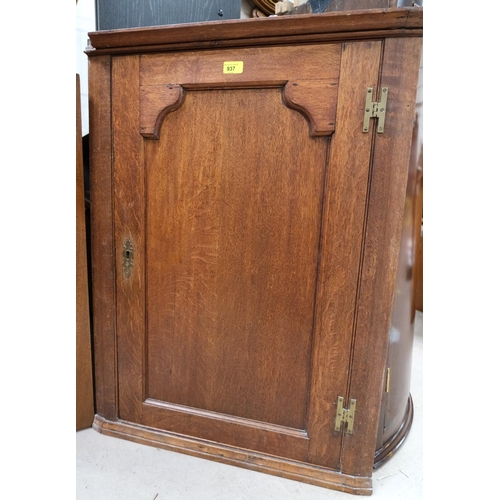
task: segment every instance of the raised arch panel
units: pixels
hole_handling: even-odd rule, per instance
[[[340,67],[341,49],[340,44],[254,48],[235,49],[230,51],[187,52],[179,54],[148,54],[140,57],[140,132],[145,138],[158,139],[162,121],[168,114],[182,106],[185,90],[199,90],[265,88],[281,88],[285,105],[301,113],[308,120],[311,137],[331,135],[335,129],[338,83]],[[224,65],[228,60],[240,62],[239,73],[232,74],[225,72]]]
[[[147,174],[146,236],[147,260],[146,289],[148,322],[156,327],[147,332],[148,371],[147,397],[153,400],[305,431],[313,329],[324,178],[329,138],[310,138],[308,125],[301,115],[283,105],[280,88],[187,91],[183,105],[163,123],[158,140],[145,142],[145,163]]]

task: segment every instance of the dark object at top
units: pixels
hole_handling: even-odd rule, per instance
[[[240,19],[241,0],[153,0],[146,2],[142,0],[96,0],[96,27],[98,31],[104,30],[188,23],[206,21],[234,19]]]

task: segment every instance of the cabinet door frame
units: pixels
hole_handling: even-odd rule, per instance
[[[374,131],[366,135],[357,126],[359,108],[364,105],[365,88],[377,86],[382,46],[380,40],[299,47],[244,49],[158,55],[125,56],[113,59],[112,80],[112,102],[116,103],[112,112],[115,228],[119,417],[146,426],[206,439],[337,470],[341,468],[341,450],[344,433],[336,431],[334,425],[337,397],[346,393],[349,382],[353,337],[357,313],[357,293],[364,236],[367,197]],[[322,152],[323,190],[314,193],[319,199],[319,234],[313,245],[318,251],[311,331],[312,348],[307,370],[310,380],[304,395],[308,395],[305,428],[295,429],[216,412],[203,408],[152,399],[147,390],[148,356],[151,322],[147,320],[149,303],[146,291],[148,253],[146,200],[150,194],[146,192],[147,158],[153,161],[147,147],[159,136],[159,127],[172,111],[181,116],[186,93],[205,90],[219,94],[245,92],[257,97],[263,92],[273,92],[272,87],[282,88],[284,110],[289,103],[311,123],[308,144],[321,144],[314,137],[326,135],[328,123],[336,135],[329,141],[322,139]],[[133,269],[128,275],[122,267],[124,247],[127,243],[133,251]],[[225,72],[227,58],[244,63],[244,72],[235,75]],[[182,150],[190,151],[189,138],[181,134]],[[143,133],[149,123],[154,123],[155,133]],[[336,105],[340,119],[335,127]],[[287,113],[302,120],[296,111]],[[318,67],[322,69],[321,78],[317,78]],[[177,146],[164,143],[164,148]]]
[[[116,300],[114,285],[121,249],[112,239],[113,229],[120,220],[120,214],[113,221],[113,189],[111,157],[111,140],[116,140],[111,125],[111,105],[110,56],[101,56],[92,58],[90,85],[101,98],[99,104],[90,103],[90,119],[94,126],[92,152],[94,176],[92,180],[94,209],[93,218],[93,245],[102,249],[101,253],[93,251],[95,305],[97,412],[94,427],[103,432],[171,449],[256,469],[345,491],[367,494],[371,491],[371,473],[381,395],[397,257],[402,220],[407,167],[411,138],[411,121],[416,84],[413,71],[419,65],[421,40],[417,38],[393,38],[384,41],[383,63],[378,86],[388,86],[391,90],[384,135],[371,134],[373,154],[366,209],[366,221],[357,296],[357,316],[351,353],[351,373],[344,399],[355,396],[358,402],[356,418],[364,422],[362,429],[342,440],[341,474],[319,466],[291,463],[287,460],[189,438],[163,433],[134,424],[120,421],[117,403],[117,336],[114,304]],[[137,315],[125,320],[138,326],[144,319]],[[137,177],[139,190],[143,189],[139,172],[130,172]],[[133,109],[135,118],[139,118],[137,109]],[[138,353],[124,353],[126,357]],[[116,315],[123,314],[118,307]],[[134,300],[143,300],[138,295]]]

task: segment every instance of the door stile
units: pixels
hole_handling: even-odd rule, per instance
[[[354,318],[350,350],[350,359],[349,363],[350,369],[345,393],[347,397],[344,399],[348,402],[352,399],[356,399],[356,396],[350,397],[352,376],[351,374],[355,349],[356,339],[356,335],[359,313],[359,303],[361,291],[361,286],[363,274],[363,265],[366,247],[366,234],[368,221],[369,199],[371,190],[373,170],[374,154],[376,135],[376,121],[370,120],[368,135],[369,135],[371,140],[370,151],[370,163],[369,172],[367,180],[367,186],[363,227],[363,236],[360,255],[356,297],[356,309]],[[385,38],[381,42],[378,76],[376,86],[373,87],[373,97],[372,101],[376,101],[382,87],[381,82],[384,56]],[[351,436],[344,435],[342,438],[339,469],[342,471],[343,457],[346,440]]]
[[[355,428],[355,435],[347,436],[343,444],[342,459],[342,473],[370,476],[373,465],[384,377],[395,283],[400,243],[413,125],[417,79],[420,62],[421,38],[395,38],[385,40],[380,88],[388,87],[387,115],[383,134],[376,133],[370,189],[357,321],[349,397],[357,400],[356,417],[364,422],[364,426]],[[376,121],[369,126],[375,127]]]
[[[334,430],[337,397],[346,394],[350,364],[350,347],[353,332],[366,203],[372,140],[370,134],[362,134],[362,121],[367,87],[375,87],[378,79],[382,41],[377,41],[343,43],[340,73],[337,113],[337,127],[331,143],[325,182],[326,194],[324,202],[322,218],[320,270],[317,287],[314,341],[312,357],[312,372],[307,429],[310,439],[309,462],[338,470],[340,466],[340,452],[342,433]]]
[[[119,404],[119,415],[121,419],[139,422],[142,417],[143,382],[145,319],[144,276],[144,267],[145,245],[143,233],[144,223],[144,166],[143,139],[139,132],[137,125],[139,118],[139,56],[113,57],[112,74],[112,103],[114,188],[115,204],[116,286],[117,333]]]
[[[98,414],[110,420],[116,420],[118,408],[116,344],[115,289],[115,263],[113,217],[113,187],[111,153],[111,81],[110,74],[111,56],[101,56],[89,60],[89,109],[91,206],[92,254],[93,323],[94,333],[94,369],[96,410]]]
[[[311,417],[311,407],[313,372],[314,367],[315,369],[314,356],[316,349],[316,326],[318,311],[318,301],[320,276],[322,257],[322,246],[324,226],[325,200],[326,198],[328,173],[330,165],[330,152],[333,145],[333,138],[334,134],[328,138],[326,150],[322,188],[320,215],[319,224],[318,255],[316,274],[316,283],[314,301],[313,319],[311,333],[311,340],[309,356],[310,363],[309,368],[307,388],[308,390],[306,406],[306,425],[304,431],[310,440],[309,429],[309,424]]]

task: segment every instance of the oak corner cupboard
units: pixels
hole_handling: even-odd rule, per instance
[[[372,468],[392,455],[409,431],[412,409],[408,380],[411,314],[406,297],[411,277],[411,251],[412,149],[416,92],[422,42],[422,8],[388,9],[191,24],[90,33],[89,84],[91,160],[91,192],[96,402],[95,428],[103,433],[356,494],[372,494]],[[392,328],[397,320],[408,325]]]

